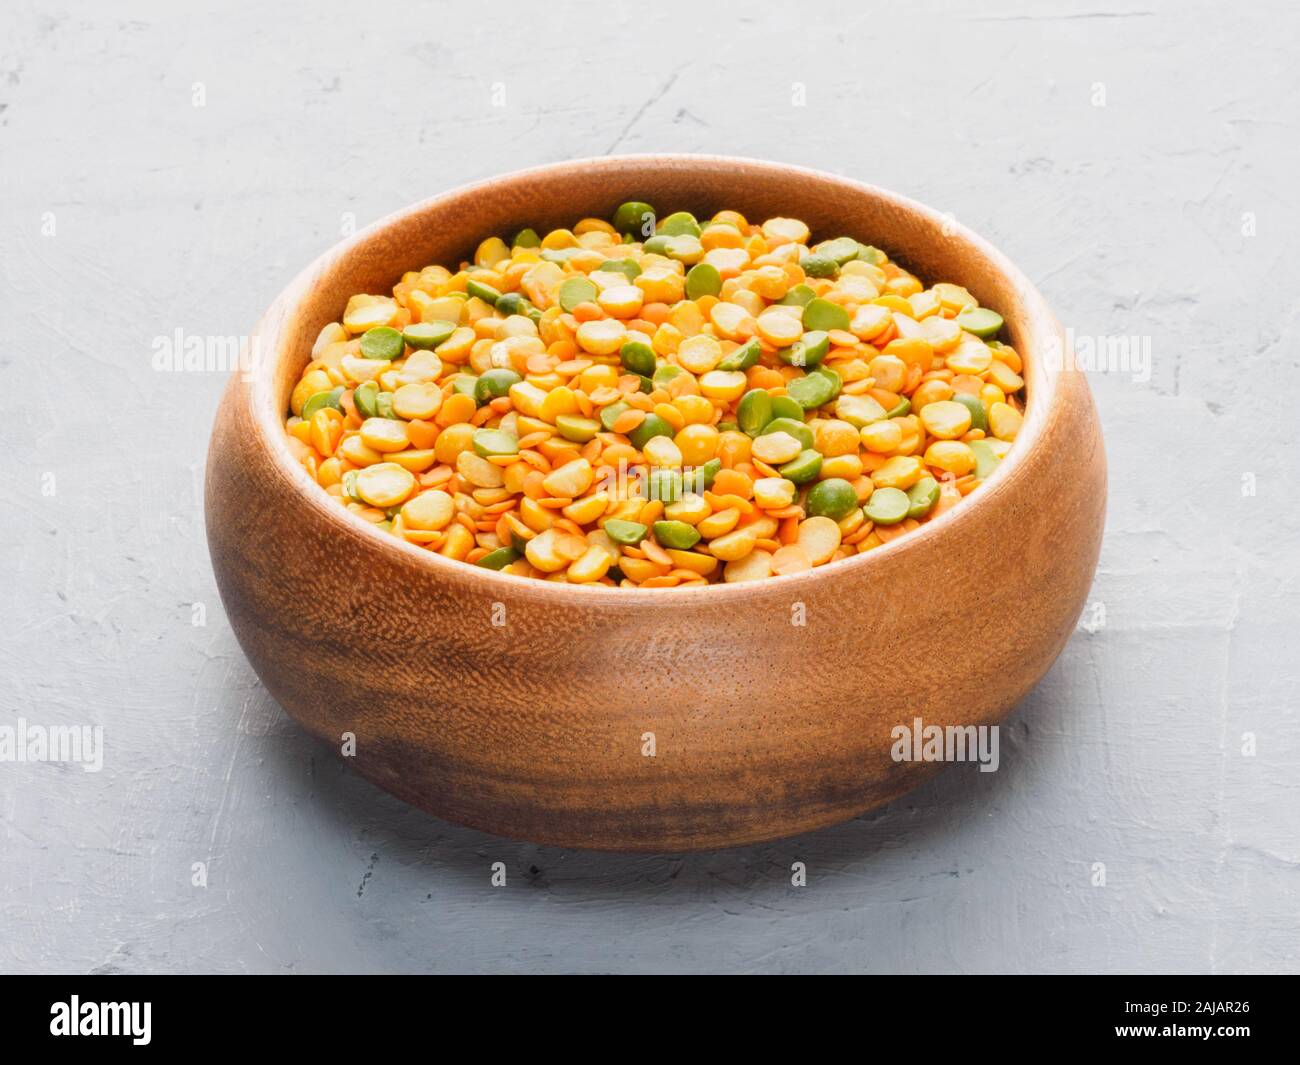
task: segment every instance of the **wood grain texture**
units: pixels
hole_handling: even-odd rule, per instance
[[[419,204],[372,227],[319,259],[277,298],[257,329],[263,359],[251,374],[231,377],[208,450],[206,517],[210,554],[231,625],[261,680],[291,716],[337,749],[345,731],[357,735],[356,769],[388,791],[445,819],[532,841],[614,850],[694,850],[779,838],[850,818],[919,784],[935,766],[892,761],[890,729],[918,717],[937,725],[999,722],[1048,669],[1073,629],[1096,566],[1105,511],[1105,460],[1090,392],[1081,374],[1051,370],[1041,358],[1061,329],[1034,287],[994,248],[926,208],[878,189],[796,168],[709,156],[633,156],[563,163],[473,185]],[[1025,356],[1030,405],[1013,454],[978,494],[935,523],[873,552],[808,573],[741,585],[635,592],[523,580],[455,563],[395,540],[347,514],[294,464],[283,441],[282,413],[317,332],[356,291],[386,292],[406,269],[463,258],[485,234],[603,215],[633,196],[668,210],[736,208],[753,218],[793,213],[824,237],[846,232],[886,249],[925,279],[957,281],[1004,315],[1013,345]],[[655,734],[656,757],[640,753],[646,732]],[[493,604],[504,604],[505,626],[492,625]],[[803,604],[806,626],[791,624],[794,604]]]

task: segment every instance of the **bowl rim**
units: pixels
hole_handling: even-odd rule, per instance
[[[927,547],[1017,484],[1049,421],[1063,370],[1047,365],[1037,348],[1049,332],[1059,337],[1060,327],[1041,293],[997,247],[951,217],[921,203],[878,186],[812,168],[738,156],[685,153],[634,153],[575,159],[535,166],[462,184],[394,211],[326,249],[291,280],[272,302],[255,327],[259,353],[244,396],[252,426],[276,470],[309,507],[369,547],[429,568],[431,574],[457,582],[485,582],[483,587],[552,605],[593,606],[660,604],[723,605],[740,597],[752,598],[761,593],[791,594],[808,584],[877,568]],[[1025,418],[1014,448],[975,495],[934,520],[869,552],[793,574],[772,576],[762,580],[631,590],[594,583],[575,586],[566,582],[521,578],[441,556],[384,532],[343,508],[327,495],[290,452],[274,385],[275,373],[283,358],[294,355],[283,350],[286,327],[317,279],[358,247],[383,232],[398,229],[424,213],[454,199],[517,182],[578,169],[590,171],[649,164],[748,169],[796,175],[855,194],[870,196],[901,212],[918,215],[957,241],[964,241],[988,259],[1014,287],[1029,343],[1021,345],[1027,396]]]

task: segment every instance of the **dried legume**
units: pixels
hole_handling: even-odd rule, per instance
[[[287,431],[294,456],[340,505],[412,544],[459,561],[516,575],[559,581],[653,588],[743,581],[796,573],[878,547],[944,513],[993,474],[1020,432],[1024,409],[1023,359],[997,337],[1005,323],[963,287],[942,281],[928,287],[879,249],[842,235],[814,242],[805,222],[782,216],[754,224],[733,210],[702,219],[680,210],[658,220],[650,204],[629,201],[607,221],[591,217],[542,235],[524,228],[509,242],[491,236],[456,271],[437,264],[405,274],[389,295],[357,294],[320,335],[290,398]]]

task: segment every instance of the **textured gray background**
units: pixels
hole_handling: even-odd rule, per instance
[[[1036,4],[1032,16],[1006,1],[947,15],[935,6],[639,4],[253,5],[241,13],[200,5],[9,3],[0,8],[0,308],[3,312],[3,719],[105,726],[106,768],[0,763],[0,969],[7,971],[1295,971],[1300,968],[1300,731],[1296,712],[1297,356],[1297,14],[1286,2],[1214,8],[1127,0]],[[961,766],[885,810],[829,831],[785,843],[701,856],[614,857],[526,846],[441,824],[381,795],[298,730],[260,689],[223,618],[208,563],[199,504],[202,463],[222,376],[152,371],[154,336],[241,334],[296,270],[338,239],[348,213],[362,226],[420,197],[520,166],[616,151],[724,152],[810,165],[880,184],[951,212],[1017,260],[1077,333],[1150,337],[1152,378],[1094,374],[1112,470],[1107,535],[1088,620],[1004,733],[1001,772],[984,776]],[[807,862],[808,887],[790,886],[791,862]],[[208,862],[208,887],[191,887],[191,863]],[[489,886],[492,862],[507,863],[508,886]]]

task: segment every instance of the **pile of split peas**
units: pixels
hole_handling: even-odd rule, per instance
[[[348,510],[415,545],[459,561],[524,577],[649,589],[792,574],[874,549],[952,509],[994,471],[1018,435],[1024,407],[1021,357],[996,337],[1004,321],[960,286],[941,282],[928,287],[880,250],[843,235],[813,243],[807,224],[782,216],[755,223],[727,209],[703,221],[682,210],[660,218],[648,203],[620,205],[611,221],[586,217],[571,228],[487,238],[457,271],[436,264],[404,275],[390,295],[355,294],[338,322],[324,327],[290,399],[289,444],[310,475]]]

